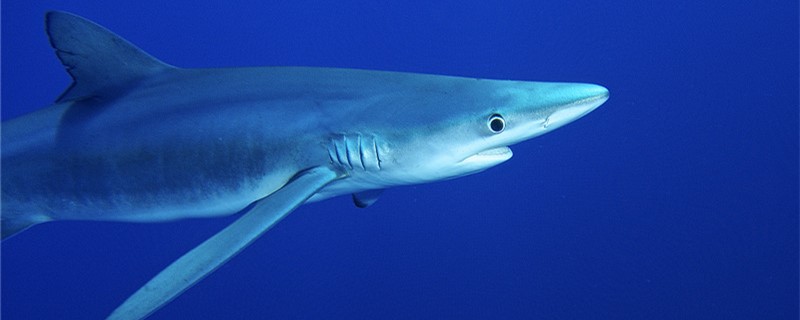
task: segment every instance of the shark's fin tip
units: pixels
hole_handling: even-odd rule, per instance
[[[370,206],[376,202],[385,189],[376,189],[374,190],[369,190],[356,193],[352,193],[352,198],[355,205],[359,208],[366,208]]]
[[[32,220],[28,219],[20,219],[14,218],[0,217],[0,239],[5,240],[10,237],[27,229],[36,224],[47,221],[43,219],[39,221]]]

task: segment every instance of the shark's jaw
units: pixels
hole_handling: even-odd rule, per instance
[[[466,158],[459,163],[460,165],[485,167],[486,168],[499,164],[508,160],[513,156],[512,150],[506,146],[501,146],[488,149],[481,151]]]

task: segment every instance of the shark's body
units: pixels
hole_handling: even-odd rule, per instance
[[[426,126],[448,116],[446,108],[441,108],[450,92],[465,98],[463,93],[481,93],[487,87],[479,81],[463,78],[433,77],[391,72],[293,67],[267,67],[234,69],[171,69],[140,82],[121,98],[107,103],[92,100],[62,103],[4,124],[4,183],[13,187],[3,192],[5,209],[12,218],[17,213],[40,216],[44,219],[85,219],[151,221],[231,214],[278,189],[299,171],[334,161],[350,177],[327,186],[313,197],[317,199],[413,182],[400,175],[369,179],[404,156],[393,149],[390,143],[420,138],[407,136],[411,131],[429,135],[432,130],[418,131],[409,128]],[[428,91],[441,96],[421,101],[409,93]],[[353,152],[348,155],[345,140]]]
[[[53,106],[2,124],[2,210],[3,238],[36,223],[54,220],[105,220],[150,222],[184,218],[230,215],[256,203],[243,217],[172,264],[116,310],[111,318],[140,318],[146,316],[215,269],[302,203],[352,193],[357,206],[369,206],[384,188],[452,178],[478,172],[509,159],[512,153],[506,146],[537,136],[585,115],[605,101],[609,92],[596,85],[488,80],[378,71],[296,67],[213,69],[180,69],[161,63],[105,29],[79,17],[53,11],[47,15],[47,28],[54,48],[75,81]]]

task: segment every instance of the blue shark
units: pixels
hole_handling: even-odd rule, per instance
[[[594,84],[511,81],[381,71],[302,67],[277,67],[185,69],[163,63],[110,31],[82,17],[63,12],[47,12],[46,29],[52,48],[74,81],[51,106],[2,123],[2,235],[4,239],[35,224],[61,220],[88,220],[150,222],[231,215],[246,210],[237,220],[166,267],[112,312],[108,319],[139,319],[147,317],[237,254],[301,204],[349,194],[357,206],[366,207],[374,203],[386,188],[450,179],[480,172],[512,158],[509,146],[542,135],[586,115],[609,99],[608,89]]]

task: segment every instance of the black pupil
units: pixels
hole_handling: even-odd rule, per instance
[[[493,132],[499,132],[503,130],[504,128],[504,122],[501,118],[497,117],[495,117],[491,119],[490,123],[490,127]]]

